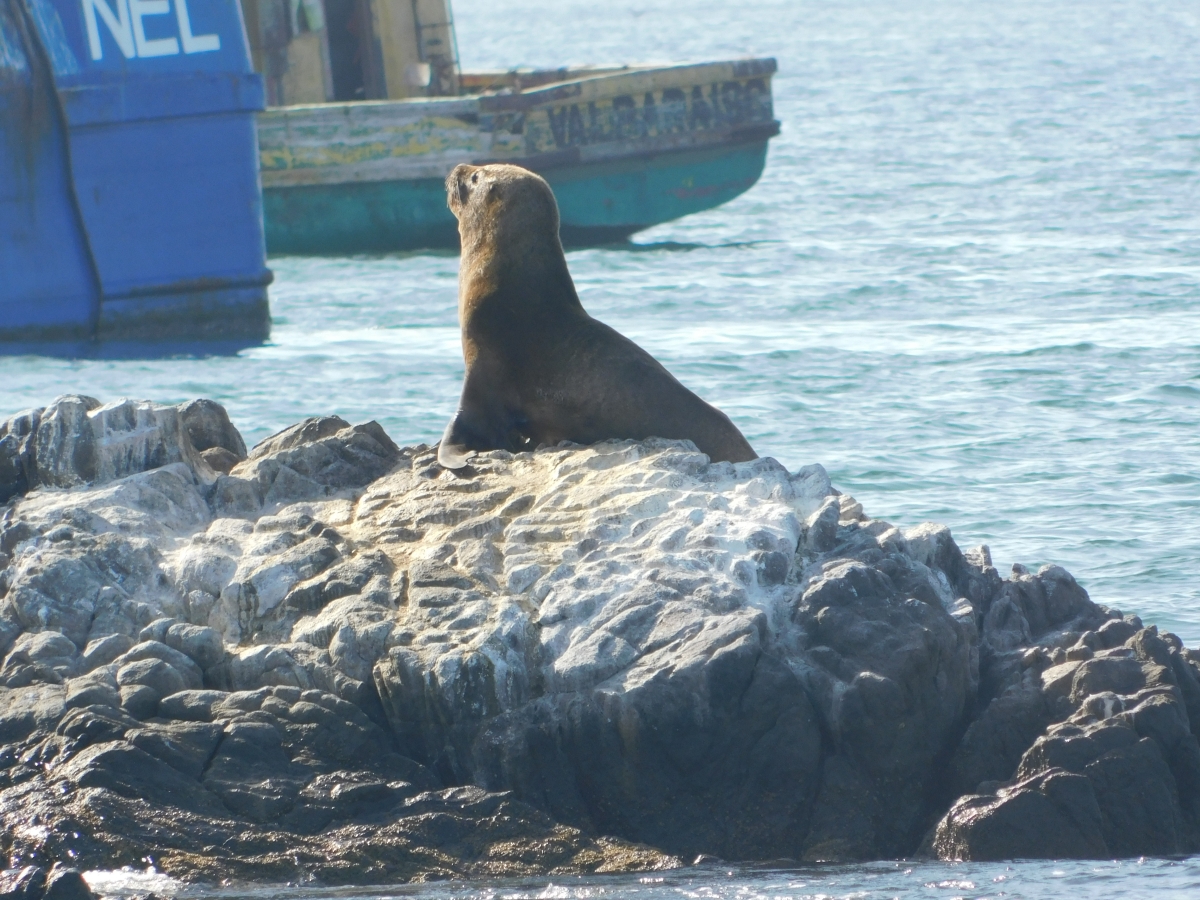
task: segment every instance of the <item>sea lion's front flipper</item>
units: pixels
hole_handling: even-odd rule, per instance
[[[447,469],[458,469],[466,466],[468,460],[475,452],[499,449],[516,450],[525,449],[528,442],[520,432],[520,422],[516,416],[492,417],[490,421],[473,415],[469,409],[461,407],[446,428],[438,448],[438,463]]]
[[[444,468],[457,469],[466,466],[468,458],[475,452],[498,449],[516,450],[521,439],[518,432],[523,422],[522,417],[514,412],[511,405],[491,387],[499,380],[483,374],[481,365],[468,371],[458,409],[446,428],[438,450],[438,461]]]
[[[464,414],[464,410],[459,409],[446,427],[438,449],[438,463],[448,469],[459,469],[465,467],[470,456],[479,448],[470,445],[479,441],[471,441],[473,432]]]

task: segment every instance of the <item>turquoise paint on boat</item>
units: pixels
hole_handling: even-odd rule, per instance
[[[729,201],[752,187],[761,175],[766,162],[767,144],[766,140],[752,143],[615,161],[542,172],[555,192],[564,233],[596,231],[622,237],[651,226],[705,210]]]
[[[425,179],[296,186],[264,190],[264,218],[268,255],[336,255],[457,245],[456,221],[446,206],[445,189],[442,179]]]
[[[637,231],[725,203],[752,187],[765,167],[767,140],[555,168],[542,171],[554,190],[559,205],[564,242],[579,244],[622,239]],[[458,246],[456,223],[447,207],[442,179],[421,179],[277,187],[264,190],[264,212],[268,252],[273,255],[302,254],[339,254]]]

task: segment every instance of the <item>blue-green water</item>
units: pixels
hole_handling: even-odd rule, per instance
[[[793,467],[818,461],[875,516],[905,523],[945,521],[963,546],[987,542],[999,564],[1059,562],[1097,598],[1200,642],[1200,3],[1151,0],[690,0],[455,0],[460,53],[466,67],[777,56],[776,111],[784,126],[759,185],[728,206],[635,236],[635,245],[572,252],[568,259],[586,308],[653,351],[684,382],[730,413],[760,452]],[[457,400],[462,368],[455,317],[457,258],[444,253],[348,259],[274,259],[273,343],[230,358],[124,361],[0,360],[3,414],[73,391],[171,401],[207,395],[224,403],[250,441],[312,413],[379,419],[400,443],[437,440]],[[1050,896],[1083,886],[1092,895],[1155,889],[1161,897],[1198,885],[1197,863],[1109,866],[1021,864],[1006,883],[990,868],[854,869],[695,882],[669,889],[685,896]],[[636,879],[595,894],[638,892]],[[543,885],[511,896],[558,896]]]
[[[274,888],[190,887],[155,874],[130,872],[88,873],[89,881],[103,896],[117,900],[143,900],[149,892],[186,900],[836,900],[892,900],[956,900],[960,898],[1012,898],[1019,900],[1057,900],[1064,897],[1134,900],[1163,900],[1200,895],[1200,856],[1184,860],[1153,860],[981,863],[893,862],[786,869],[763,867],[734,867],[712,864],[644,875],[567,877],[481,882],[451,882],[393,887],[325,889],[292,885]]]

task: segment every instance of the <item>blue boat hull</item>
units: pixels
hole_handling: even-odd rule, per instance
[[[540,172],[550,182],[559,204],[564,244],[592,244],[624,239],[636,231],[723,204],[749,189],[759,178],[766,163],[767,139],[751,142],[546,169]],[[264,190],[264,213],[267,247],[269,254],[340,254],[458,246],[456,221],[446,206],[444,182],[436,178],[392,181],[276,187]]]
[[[252,71],[238,0],[183,0],[139,9],[136,22],[124,13],[131,7],[75,0],[5,0],[0,3],[0,273],[0,351],[90,353],[97,342],[213,341],[255,343],[269,335],[267,288],[272,276],[265,264],[255,116],[263,107],[262,79]]]

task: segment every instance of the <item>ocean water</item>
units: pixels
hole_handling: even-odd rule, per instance
[[[454,0],[459,50],[466,68],[775,56],[775,112],[783,125],[758,186],[724,207],[641,233],[630,244],[572,251],[568,261],[585,307],[650,350],[686,384],[730,414],[759,452],[794,468],[817,461],[873,515],[905,526],[930,519],[948,524],[962,547],[987,542],[998,565],[1060,563],[1073,572],[1094,598],[1200,643],[1200,4],[1178,0],[577,0]],[[222,402],[251,443],[307,415],[337,413],[353,421],[377,418],[399,443],[436,441],[455,406],[462,372],[455,313],[457,258],[444,252],[350,258],[274,258],[272,341],[236,356],[148,361],[0,359],[0,415],[73,391],[172,402],[204,395]],[[702,897],[1051,896],[1068,891],[1169,896],[1200,885],[1194,861],[997,867],[922,865],[669,876],[661,883],[625,879],[461,889],[486,898],[640,895]]]
[[[1016,898],[1020,900],[1056,900],[1065,896],[1107,898],[1120,894],[1123,900],[1159,900],[1194,897],[1200,892],[1200,857],[1182,860],[1154,860],[988,863],[890,862],[788,869],[710,864],[645,875],[566,877],[480,882],[450,882],[392,887],[322,889],[298,886],[211,889],[182,884],[154,872],[87,872],[90,885],[105,897],[117,900],[143,900],[148,893],[185,900],[893,900],[957,900],[961,898]]]

